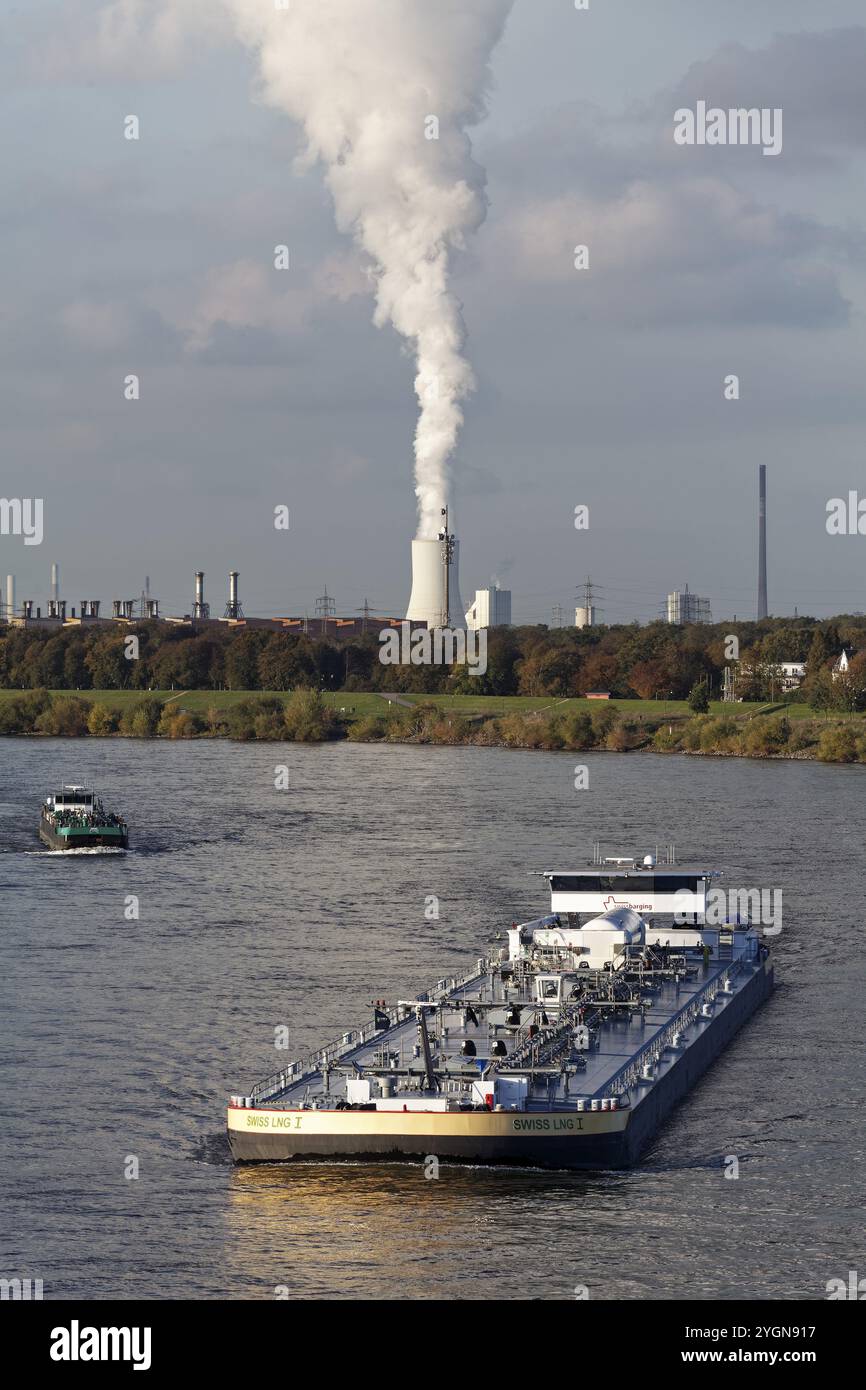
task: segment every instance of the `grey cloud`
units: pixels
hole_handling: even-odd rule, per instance
[[[208,343],[190,354],[203,365],[237,366],[241,367],[270,365],[295,366],[310,360],[309,347],[302,348],[298,340],[288,339],[269,328],[246,325],[237,326],[218,321],[212,325]]]
[[[116,365],[121,358],[131,372],[144,365],[178,362],[182,357],[182,337],[157,311],[149,307],[117,301],[82,298],[63,307],[58,316],[61,329],[79,360],[83,357]]]
[[[493,208],[470,270],[509,283],[516,295],[541,297],[555,314],[558,297],[569,313],[627,324],[712,323],[831,325],[846,322],[850,308],[840,286],[839,266],[864,260],[863,230],[828,226],[817,218],[786,211],[739,180],[732,162],[691,161],[694,150],[667,151],[644,124],[617,117],[609,118],[580,102],[550,113],[538,125],[509,142],[491,142],[488,157]],[[580,243],[590,247],[590,271],[574,270],[573,250]]]
[[[503,491],[503,484],[498,475],[489,467],[473,463],[463,459],[459,466],[457,482],[457,496],[476,497],[484,497]]]
[[[104,79],[140,81],[184,76],[205,51],[230,39],[231,27],[223,6],[213,0],[185,0],[181,3],[167,3],[163,0],[55,0],[35,12],[22,7],[11,26],[13,51],[17,59],[12,80],[34,84],[67,81],[90,83]]]
[[[866,27],[850,27],[817,32],[779,33],[764,49],[748,49],[738,43],[726,44],[706,60],[693,64],[678,85],[656,103],[656,114],[660,119],[667,106],[669,121],[676,106],[692,106],[699,98],[719,107],[782,107],[784,114],[784,150],[779,165],[785,168],[866,148],[866,104],[863,99],[866,68]]]

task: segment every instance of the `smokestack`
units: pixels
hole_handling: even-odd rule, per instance
[[[453,540],[451,561],[446,582],[446,569],[443,552],[445,543],[441,540],[413,540],[411,549],[412,559],[412,589],[406,615],[407,619],[426,622],[429,628],[465,628],[465,616],[459,590],[459,541]]]
[[[15,616],[15,575],[8,575],[6,582],[6,616],[8,622]]]
[[[238,571],[230,571],[229,576],[229,598],[224,615],[225,618],[238,619],[243,616],[242,607],[239,600],[238,593]]]
[[[759,545],[757,620],[768,617],[766,550],[766,465],[759,465]]]
[[[56,605],[59,597],[59,568],[56,562],[51,564],[51,598]]]
[[[209,606],[204,600],[204,572],[200,571],[196,571],[194,576],[195,586],[195,596],[192,613],[193,619],[207,619],[209,616]]]

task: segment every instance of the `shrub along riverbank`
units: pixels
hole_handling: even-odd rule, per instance
[[[861,716],[789,720],[785,714],[734,715],[697,715],[687,719],[631,714],[607,703],[590,710],[519,711],[472,717],[425,702],[389,706],[349,718],[329,705],[316,690],[297,690],[290,696],[249,696],[227,705],[190,710],[179,696],[166,700],[149,695],[117,707],[76,694],[31,690],[0,702],[0,735],[21,735],[167,738],[225,737],[238,740],[320,742],[343,738],[356,742],[488,746],[571,751],[608,750],[752,757],[813,758],[828,762],[866,763],[866,723]]]

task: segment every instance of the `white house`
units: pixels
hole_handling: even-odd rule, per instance
[[[781,676],[782,691],[787,692],[797,689],[803,681],[805,674],[805,662],[786,662],[782,661],[779,665]]]
[[[739,681],[748,680],[754,675],[760,676],[767,682],[773,682],[779,694],[791,692],[799,687],[805,676],[805,662],[783,661],[776,663],[761,663],[754,667],[748,663],[741,663],[739,668],[725,684],[726,692],[729,688],[731,692],[722,697],[726,699],[740,699],[743,697],[734,693],[734,689]]]
[[[832,670],[832,676],[834,680],[848,672],[850,661],[849,655],[844,648],[834,664]]]

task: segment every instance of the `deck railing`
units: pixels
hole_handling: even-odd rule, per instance
[[[656,1063],[664,1052],[673,1042],[675,1035],[680,1034],[700,1015],[702,1008],[713,1000],[722,991],[726,992],[731,979],[741,971],[748,958],[742,955],[732,961],[724,972],[717,975],[697,992],[668,1022],[659,1033],[650,1040],[595,1093],[595,1097],[606,1095],[621,1095],[640,1080],[643,1069]]]
[[[301,1082],[318,1074],[325,1067],[350,1060],[352,1055],[377,1038],[384,1038],[390,1030],[410,1016],[410,1009],[398,1006],[391,1009],[380,1009],[380,1013],[388,1015],[388,1028],[377,1027],[375,1020],[344,1030],[339,1039],[314,1050],[254,1086],[249,1093],[249,1098],[256,1103],[268,1101]],[[483,977],[488,967],[487,959],[479,958],[473,970],[463,977],[453,977],[439,981],[434,989],[419,997],[434,1003],[445,1000],[448,996]]]

